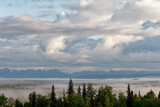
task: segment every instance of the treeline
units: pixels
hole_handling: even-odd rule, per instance
[[[89,82],[87,87],[86,84],[83,84],[83,87],[78,87],[77,91],[74,90],[74,85],[71,79],[70,80],[68,86],[67,92],[63,91],[63,97],[56,98],[55,88],[53,84],[52,89],[50,96],[41,95],[43,94],[38,94],[35,92],[30,93],[28,99],[28,101],[23,103],[17,99],[10,98],[6,98],[4,94],[1,94],[0,97],[0,107],[160,107],[160,92],[158,96],[155,95],[155,94],[152,90],[147,93],[146,95],[142,96],[141,97],[140,90],[138,95],[133,93],[134,92],[130,89],[130,85],[128,85],[127,92],[127,96],[125,96],[123,92],[121,93],[117,96],[116,95],[112,93],[112,87],[108,86],[103,87],[99,87],[98,91],[97,91],[93,88],[91,82],[90,84]]]

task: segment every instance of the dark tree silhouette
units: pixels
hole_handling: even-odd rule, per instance
[[[79,85],[77,92],[79,94],[81,94],[81,89]]]
[[[74,85],[71,78],[70,79],[68,86],[67,93],[69,95],[70,95],[74,93]]]
[[[85,82],[83,86],[83,91],[82,96],[84,100],[86,97],[86,91]]]
[[[131,91],[130,96],[130,106],[128,107],[134,107],[134,100],[133,91]]]
[[[127,93],[127,107],[133,107],[134,106],[134,102],[133,91],[130,90],[130,84],[128,84]]]
[[[37,98],[36,92],[31,93],[29,95],[29,99],[28,97],[30,104],[33,106],[31,107],[35,107],[36,103],[36,96]]]
[[[127,100],[128,98],[129,97],[131,92],[130,88],[130,84],[128,84],[127,91]]]
[[[63,99],[64,107],[67,107],[67,102],[66,93],[64,89],[63,92]]]
[[[50,105],[50,100],[47,96],[39,94],[38,93],[37,98],[36,107],[49,107]]]
[[[140,91],[139,89],[138,97],[140,98],[141,96]]]
[[[126,100],[127,104],[127,107],[130,107],[130,102],[131,104],[130,99],[131,95],[130,84],[128,84],[127,91],[127,102]]]
[[[55,88],[53,84],[52,87],[52,89],[50,101],[51,101],[50,106],[51,107],[56,107],[57,101],[55,92]]]
[[[94,107],[94,102],[95,104],[94,99],[96,93],[92,85],[92,83],[88,83],[87,92],[88,93],[86,93],[88,98],[90,99],[90,103],[92,107]]]
[[[160,92],[159,90],[158,98],[160,98]]]
[[[66,96],[66,93],[64,89],[63,90],[63,98],[67,97]]]
[[[1,94],[0,97],[0,106],[2,106],[2,107],[6,105],[7,101],[7,99],[4,94]]]
[[[23,105],[17,98],[15,101],[15,107],[23,107]],[[2,105],[2,107],[3,107],[3,106]]]

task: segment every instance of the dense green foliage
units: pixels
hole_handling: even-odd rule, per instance
[[[123,92],[119,93],[120,94],[116,96],[116,95],[112,93],[112,87],[108,86],[104,86],[100,87],[99,88],[97,91],[93,88],[91,83],[88,83],[88,85],[84,84],[83,86],[82,93],[80,86],[78,87],[77,92],[77,94],[74,90],[74,85],[71,79],[70,80],[68,86],[67,92],[63,91],[63,97],[56,98],[55,88],[53,84],[51,92],[52,93],[48,96],[42,95],[35,92],[30,93],[28,99],[29,100],[25,102],[21,102],[20,100],[12,98],[6,98],[4,94],[0,94],[0,107],[160,107],[160,92],[158,96],[155,95],[155,94],[152,90],[147,93],[143,96],[141,96],[140,91],[139,91],[138,95],[133,93],[134,92],[130,89],[130,85],[128,84],[127,90],[126,92],[127,96],[125,96]]]

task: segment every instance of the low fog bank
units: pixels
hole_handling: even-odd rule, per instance
[[[6,97],[12,97],[26,100],[28,97],[29,93],[35,91],[42,94],[47,95],[51,92],[51,87],[54,83],[55,86],[55,90],[58,98],[59,97],[62,96],[63,90],[67,90],[69,79],[53,79],[55,78],[49,79],[51,78],[45,79],[15,79],[7,79],[1,78],[0,81],[0,93],[4,93]],[[82,89],[83,82],[84,83],[92,83],[94,88],[98,91],[98,87],[104,85],[108,85],[113,87],[113,91],[116,95],[117,94],[120,92],[126,92],[128,82],[131,86],[131,91],[132,89],[137,95],[140,89],[142,95],[146,94],[146,93],[152,89],[155,93],[157,96],[160,90],[160,79],[158,78],[135,78],[133,79],[73,79],[75,91],[76,91],[78,86],[80,85]]]

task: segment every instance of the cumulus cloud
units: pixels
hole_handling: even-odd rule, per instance
[[[66,46],[65,41],[65,37],[61,36],[59,37],[57,37],[52,39],[48,41],[46,48],[46,52],[49,54],[59,53],[60,51],[65,49]]]
[[[25,14],[21,16],[17,17],[7,16],[9,17],[0,17],[0,40],[1,48],[0,52],[1,66],[10,67],[10,66],[19,67],[45,67],[61,69],[66,69],[70,70],[71,67],[78,70],[92,70],[97,69],[101,70],[116,69],[122,68],[120,69],[145,69],[145,66],[149,63],[155,66],[155,62],[158,63],[160,62],[159,57],[160,48],[155,43],[156,40],[159,40],[160,32],[159,22],[160,18],[159,13],[160,15],[160,2],[157,0],[128,0],[120,2],[113,1],[109,0],[80,0],[79,4],[70,4],[70,3],[63,5],[71,12],[61,11],[57,16],[56,21],[52,22],[41,20],[34,17],[30,15]],[[135,67],[140,63],[143,67]],[[4,65],[1,61],[5,61]],[[133,62],[135,65],[132,66]]]
[[[117,44],[119,46],[121,44],[127,44],[131,42],[137,41],[138,40],[142,40],[143,38],[139,36],[140,37],[131,36],[127,35],[129,36],[125,35],[117,35],[115,36],[108,36],[105,38],[104,47],[106,47],[106,49],[110,49],[115,47]]]
[[[81,6],[85,6],[89,5],[92,1],[93,0],[80,0],[80,4]]]

